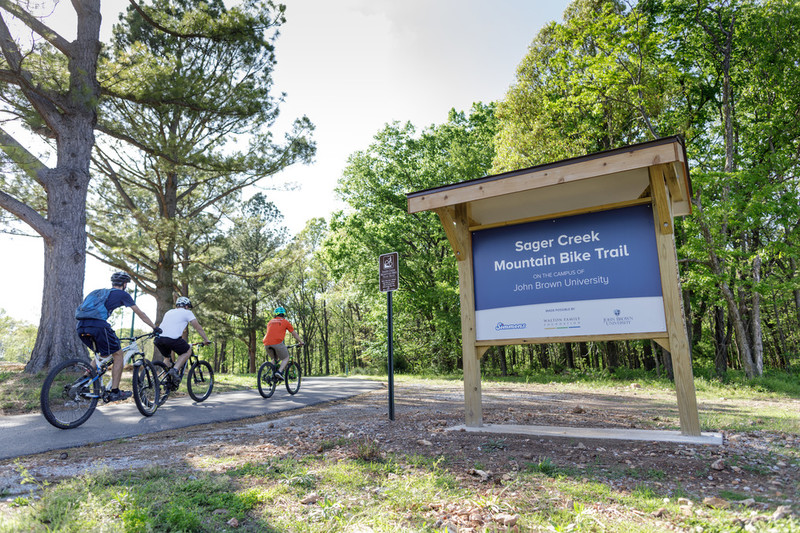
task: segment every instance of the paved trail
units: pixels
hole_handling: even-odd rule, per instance
[[[34,414],[0,417],[0,460],[127,437],[202,424],[238,420],[348,398],[381,388],[382,383],[350,378],[324,377],[311,377],[303,379],[300,391],[294,396],[289,395],[283,387],[278,388],[271,398],[265,399],[260,396],[257,390],[253,390],[214,394],[203,403],[196,403],[188,395],[181,398],[170,398],[152,417],[146,418],[141,416],[132,400],[122,404],[100,404],[89,420],[76,429],[62,430],[51,426],[40,413]]]

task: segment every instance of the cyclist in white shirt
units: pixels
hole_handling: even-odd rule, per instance
[[[175,308],[168,311],[164,316],[159,326],[163,332],[155,339],[154,344],[165,358],[170,358],[172,351],[179,355],[177,361],[168,373],[176,386],[180,383],[182,375],[180,371],[192,353],[192,347],[182,336],[189,323],[201,336],[205,344],[211,343],[191,310],[192,304],[188,297],[182,296],[177,299]]]

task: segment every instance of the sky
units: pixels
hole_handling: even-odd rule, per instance
[[[419,130],[446,121],[450,109],[468,111],[473,103],[501,100],[515,79],[516,69],[539,30],[550,21],[560,21],[568,0],[284,0],[287,20],[276,43],[277,67],[274,76],[274,88],[286,95],[277,129],[287,128],[295,118],[306,114],[315,125],[316,157],[310,165],[290,167],[263,184],[269,197],[283,213],[285,224],[293,234],[301,230],[309,218],[326,217],[343,206],[335,197],[334,189],[350,154],[367,148],[384,125],[393,121],[410,122]],[[0,309],[17,319],[39,324],[43,269],[43,247],[40,239],[0,235],[0,250],[6,259],[0,262]],[[88,256],[84,292],[109,285],[111,269]],[[53,21],[46,20],[68,39],[74,38],[74,14],[67,0],[61,0]],[[127,0],[101,0],[103,19],[101,38],[107,38]],[[137,304],[153,318],[155,314],[155,300],[140,295]],[[130,323],[130,316],[116,317],[119,322]],[[271,189],[288,187],[292,190],[278,191]]]

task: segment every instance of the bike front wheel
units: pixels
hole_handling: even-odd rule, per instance
[[[206,361],[197,361],[191,368],[188,375],[187,386],[189,394],[196,402],[201,402],[207,399],[210,395],[212,391],[214,383],[214,374],[211,365]]]
[[[273,375],[277,367],[271,362],[267,361],[262,364],[259,369],[257,378],[258,390],[263,398],[268,398],[273,395],[277,384],[277,380]]]
[[[300,387],[301,381],[301,369],[298,363],[292,360],[287,366],[284,372],[285,378],[285,385],[287,390],[290,395],[293,395],[297,393]]]
[[[60,429],[71,429],[79,426],[89,419],[96,407],[100,394],[100,382],[95,379],[95,370],[86,362],[78,359],[74,359],[63,362],[51,370],[45,380],[40,393],[40,402],[42,413],[49,423]]]
[[[132,382],[133,386],[133,395],[137,408],[142,415],[146,417],[152,416],[155,412],[160,404],[160,387],[156,367],[148,360],[142,359],[134,365]]]

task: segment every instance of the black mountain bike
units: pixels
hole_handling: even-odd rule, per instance
[[[302,343],[288,346],[290,356],[289,362],[283,372],[284,376],[282,380],[276,374],[279,367],[274,349],[269,347],[267,349],[267,353],[272,355],[274,363],[268,360],[263,363],[259,368],[257,378],[258,390],[262,397],[267,398],[272,396],[279,382],[284,381],[287,390],[290,395],[296,394],[299,390],[302,378],[302,374],[300,366],[297,362],[293,360],[293,353],[292,349],[302,346]]]
[[[97,352],[95,343],[94,354],[95,369],[84,359],[71,359],[63,362],[52,369],[48,374],[42,386],[40,394],[40,402],[42,413],[49,423],[60,429],[71,429],[79,426],[89,419],[101,398],[106,404],[109,400],[111,377],[103,381],[103,376],[113,364],[113,359],[110,355],[104,358]],[[154,386],[156,371],[151,362],[146,359],[137,341],[152,338],[154,334],[150,333],[141,336],[119,339],[130,343],[123,348],[124,362],[133,361],[133,395],[138,409],[143,416],[150,416],[154,413],[159,401],[159,388]]]
[[[187,383],[188,394],[195,402],[202,402],[208,398],[212,392],[214,381],[214,373],[210,363],[199,359],[194,349],[192,353],[180,372],[181,379],[187,366],[189,369]],[[171,393],[178,390],[180,383],[174,383],[168,373],[175,363],[171,354],[169,358],[162,361],[154,361],[153,365],[157,368],[156,380],[160,388],[159,406],[166,402]],[[191,347],[200,346],[205,346],[205,342],[192,343]],[[168,365],[165,361],[169,361]]]

